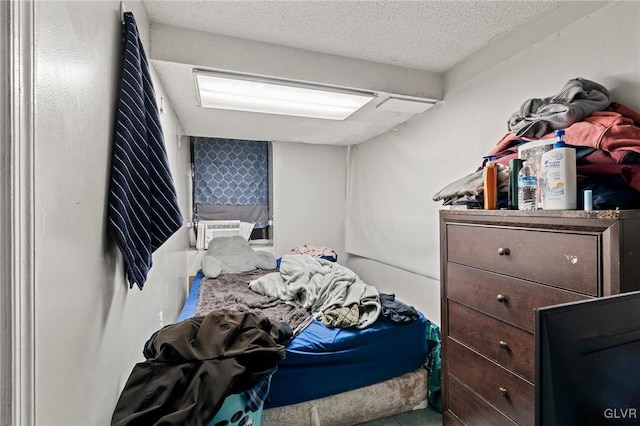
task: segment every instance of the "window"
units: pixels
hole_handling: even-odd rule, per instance
[[[255,224],[250,240],[269,239],[271,214],[270,197],[270,175],[269,171],[271,144],[266,141],[258,141],[193,137],[191,141],[192,152],[194,221],[205,220],[239,220]]]

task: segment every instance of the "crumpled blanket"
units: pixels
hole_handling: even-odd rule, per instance
[[[608,90],[600,84],[581,78],[576,78],[568,81],[559,93],[553,96],[545,98],[533,98],[525,101],[517,112],[513,113],[508,122],[508,130],[520,137],[540,138],[544,135],[557,129],[563,129],[574,123],[582,120],[596,111],[601,111],[608,107],[612,99]]]
[[[279,272],[269,273],[249,283],[249,288],[258,293],[276,297],[287,302],[310,309],[312,314],[317,318],[321,318],[324,311],[330,308],[345,307],[357,304],[359,311],[359,320],[356,328],[361,329],[373,324],[381,313],[379,294],[376,288],[363,282],[353,271],[339,264],[320,258],[314,258],[304,255],[284,255],[281,260]]]
[[[273,321],[286,323],[292,330],[295,336],[307,326],[312,316],[308,309],[285,303],[276,297],[263,295],[250,290],[247,284],[254,279],[272,271],[256,270],[244,273],[232,274],[223,273],[215,278],[202,278],[198,301],[194,316],[204,316],[215,310],[224,309],[240,312],[251,312],[262,315]]]

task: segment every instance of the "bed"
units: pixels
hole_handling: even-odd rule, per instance
[[[427,388],[428,374],[425,364],[429,350],[427,339],[429,320],[417,310],[417,318],[402,324],[381,317],[365,328],[329,328],[317,319],[313,319],[286,345],[286,358],[278,363],[277,370],[271,378],[269,393],[262,409],[256,413],[241,410],[242,402],[240,395],[230,395],[211,425],[224,424],[228,425],[247,424],[250,417],[254,424],[285,426],[353,425],[411,410],[427,408],[428,394]],[[236,281],[245,288],[251,279],[274,271],[255,270],[243,273],[223,274],[215,278],[206,277],[200,270],[193,280],[188,297],[178,318],[178,322],[197,315],[205,315],[210,307],[203,301],[213,294],[229,288]]]

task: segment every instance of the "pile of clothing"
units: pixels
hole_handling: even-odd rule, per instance
[[[277,363],[285,358],[285,346],[292,337],[291,329],[285,324],[276,322],[262,315],[249,312],[239,312],[223,309],[166,326],[154,333],[146,343],[143,352],[146,360],[135,365],[127,381],[114,410],[111,426],[187,425],[208,425],[222,406],[226,397],[236,393],[247,393],[246,401],[255,401],[255,407],[247,406],[256,411],[268,393],[269,379],[276,369]]]
[[[508,165],[510,160],[518,157],[518,145],[540,139],[554,139],[553,132],[558,129],[565,129],[565,142],[576,149],[578,184],[578,193],[588,189],[593,191],[593,209],[631,209],[640,208],[640,114],[628,107],[612,100],[609,91],[600,84],[581,78],[569,80],[557,95],[541,99],[530,99],[524,102],[519,110],[512,115],[507,124],[509,132],[502,137],[488,154],[497,157],[499,190],[498,207],[507,207]],[[473,208],[482,208],[482,172],[480,167],[477,171],[447,186],[433,196],[434,201],[443,200],[445,205],[463,204]],[[578,209],[582,209],[582,197],[578,197]]]
[[[305,255],[309,256],[313,258],[320,258],[334,262],[337,262],[337,256],[336,252],[332,248],[324,246],[310,246],[305,244],[305,245],[297,247],[291,250],[290,250],[289,254],[296,254]]]

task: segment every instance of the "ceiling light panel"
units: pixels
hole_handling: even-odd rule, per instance
[[[206,71],[194,70],[196,86],[199,96],[200,106],[207,108],[213,108],[306,117],[336,120],[344,120],[375,97],[374,93],[359,92],[329,87],[253,77]]]

